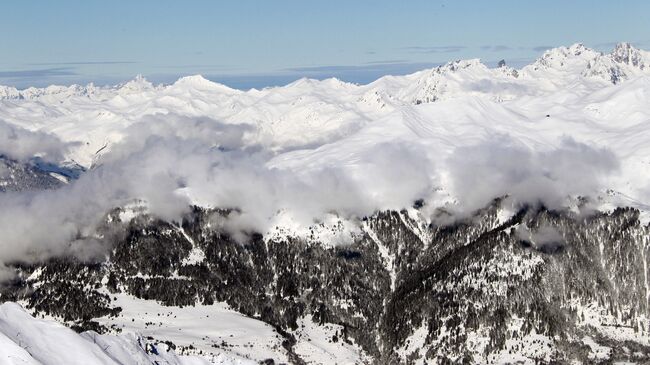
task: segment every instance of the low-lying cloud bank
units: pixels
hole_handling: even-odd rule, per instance
[[[39,157],[47,161],[56,162],[61,161],[65,153],[73,144],[63,142],[54,135],[38,131],[30,131],[13,125],[4,121],[0,120],[0,156],[4,156],[15,160],[24,161],[35,157]]]
[[[518,202],[535,204],[542,203],[549,208],[556,209],[562,207],[568,197],[597,195],[603,187],[608,176],[619,169],[619,161],[611,151],[605,148],[592,147],[567,137],[559,141],[559,145],[547,150],[535,151],[506,136],[500,136],[473,146],[457,148],[450,157],[448,165],[453,193],[458,199],[463,210],[474,210],[483,207],[493,198],[507,195]]]
[[[174,115],[149,116],[128,128],[124,133],[126,137],[98,159],[96,165],[72,183],[56,190],[29,192],[13,192],[0,195],[0,264],[16,261],[33,261],[61,255],[73,255],[86,259],[103,252],[104,245],[94,232],[108,211],[139,199],[146,201],[150,212],[164,219],[176,220],[194,203],[216,207],[237,208],[242,212],[230,221],[231,229],[263,232],[269,228],[270,220],[278,211],[289,212],[298,223],[307,225],[331,211],[346,217],[360,217],[381,209],[398,209],[412,205],[415,200],[422,198],[434,200],[443,180],[448,182],[444,188],[458,198],[458,211],[469,211],[482,207],[495,197],[509,195],[518,203],[543,203],[551,207],[560,207],[568,196],[598,194],[609,174],[618,169],[618,162],[612,152],[567,139],[560,141],[558,147],[536,152],[504,135],[474,146],[459,148],[449,156],[436,160],[429,159],[423,145],[403,142],[386,143],[369,148],[364,159],[346,164],[314,166],[297,171],[267,167],[267,162],[275,155],[261,146],[249,143],[249,135],[256,132],[249,126],[226,124],[207,118],[191,118]],[[0,122],[0,153],[23,161],[38,154],[59,161],[70,146],[50,135],[28,131]]]

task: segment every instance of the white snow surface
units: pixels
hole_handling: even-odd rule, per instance
[[[73,148],[68,157],[89,168],[98,150],[117,142],[124,136],[124,129],[147,115],[179,114],[191,117],[206,117],[233,124],[246,124],[255,127],[250,140],[281,152],[299,148],[301,156],[336,141],[346,146],[352,136],[378,133],[368,142],[377,143],[379,137],[389,138],[406,137],[411,141],[434,138],[451,146],[466,145],[469,140],[501,131],[521,134],[537,144],[546,144],[558,135],[582,136],[585,129],[595,129],[591,134],[607,137],[605,132],[636,125],[647,120],[647,90],[650,73],[650,53],[636,49],[623,42],[610,54],[600,54],[579,44],[550,50],[534,63],[518,71],[507,67],[491,69],[476,60],[453,61],[446,65],[405,76],[385,76],[367,85],[357,85],[334,79],[319,80],[301,79],[285,86],[241,91],[207,80],[200,75],[185,77],[170,85],[155,86],[141,77],[114,87],[78,86],[56,86],[20,90],[0,85],[0,119],[28,129],[52,133],[65,141],[83,142]],[[623,87],[612,87],[611,74],[617,74],[627,84]],[[418,100],[423,103],[434,100],[456,100],[451,103],[412,106]],[[276,163],[298,160],[279,152]],[[330,159],[338,156],[316,153],[318,157]],[[551,120],[544,120],[545,114],[551,114]],[[368,127],[381,123],[381,129]]]
[[[288,362],[282,346],[283,338],[269,325],[261,321],[247,317],[230,309],[225,303],[179,307],[163,306],[155,301],[140,299],[124,294],[117,294],[114,303],[124,309],[117,317],[102,317],[96,320],[102,324],[119,328],[125,333],[138,334],[152,337],[159,341],[170,341],[176,345],[186,347],[193,346],[194,350],[185,350],[197,355],[200,351],[203,357],[218,364],[224,356],[240,360],[243,364],[254,363],[271,357],[277,361]]]
[[[50,317],[34,318],[19,303],[7,302],[0,304],[0,365],[11,364],[143,364],[190,365],[216,364],[225,365],[251,365],[267,359],[273,359],[278,363],[288,363],[286,352],[282,345],[284,338],[266,323],[243,315],[230,309],[225,303],[179,307],[163,306],[155,301],[139,299],[125,294],[116,294],[115,303],[124,309],[117,317],[101,317],[96,320],[110,328],[109,334],[101,335],[91,331],[78,334]],[[297,340],[295,351],[309,364],[337,363],[342,364],[355,364],[367,359],[361,349],[352,342],[344,342],[342,335],[342,327],[334,324],[318,325],[305,318],[301,320],[300,329],[295,333]],[[176,346],[175,350],[167,345],[168,340]]]
[[[232,364],[243,365],[256,364],[266,359],[273,359],[278,363],[288,363],[286,351],[282,345],[283,338],[272,326],[259,320],[245,316],[231,309],[224,303],[179,307],[164,306],[155,301],[139,299],[126,294],[110,294],[115,297],[114,304],[124,309],[117,317],[106,316],[98,318],[98,322],[109,328],[109,334],[101,335],[91,331],[77,334],[50,317],[39,319],[31,317],[18,303],[6,302],[0,306],[0,365],[17,363],[38,364],[149,364],[155,361],[168,365]],[[331,324],[321,326],[304,317],[295,333],[297,341],[295,351],[309,364],[337,363],[342,365],[359,363],[366,358],[362,350],[352,342],[344,342],[342,335],[342,326]],[[168,347],[167,340],[176,345],[175,351]]]
[[[166,344],[151,342],[133,333],[118,336],[100,335],[94,332],[86,332],[79,334],[57,322],[50,319],[38,319],[31,316],[18,303],[6,302],[0,305],[0,364],[33,364],[54,365],[67,364],[71,365],[120,364],[150,364],[155,363],[169,365],[246,364],[250,361],[223,353],[213,357],[211,362],[206,357],[192,356],[178,356]]]

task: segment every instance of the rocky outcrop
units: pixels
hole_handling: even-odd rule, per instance
[[[650,359],[648,336],[648,227],[640,224],[636,209],[619,209],[611,213],[580,217],[571,212],[525,207],[512,214],[505,214],[498,200],[470,217],[450,225],[427,224],[413,211],[384,211],[359,221],[363,235],[350,245],[333,247],[289,236],[268,238],[253,233],[241,244],[214,223],[227,218],[227,211],[196,208],[179,223],[166,222],[144,215],[121,223],[113,213],[110,225],[123,225],[123,233],[111,236],[115,241],[104,262],[89,264],[60,259],[39,265],[19,266],[23,277],[2,289],[2,300],[26,300],[34,311],[58,316],[81,329],[110,330],[96,326],[92,318],[120,313],[103,291],[120,292],[174,306],[226,302],[237,311],[274,325],[284,337],[289,354],[300,319],[308,318],[319,324],[339,324],[341,341],[355,341],[375,363],[482,363],[527,360],[545,363],[593,362],[618,360],[643,361]],[[594,357],[593,345],[608,349],[607,357]],[[293,353],[292,361],[299,363],[301,359]]]

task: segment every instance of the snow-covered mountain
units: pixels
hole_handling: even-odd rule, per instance
[[[87,363],[329,363],[551,363],[644,362],[650,360],[648,258],[650,247],[650,54],[621,42],[610,54],[599,53],[580,44],[548,50],[535,62],[518,70],[505,65],[491,69],[477,60],[460,60],[405,76],[386,76],[364,86],[330,79],[301,79],[285,86],[244,92],[195,76],[184,77],[170,85],[154,85],[141,77],[115,87],[57,86],[20,90],[0,86],[0,301],[8,301],[0,307],[0,363],[68,363],[66,355]],[[82,333],[77,335],[54,321],[58,321]],[[89,356],[75,358],[70,347]],[[59,336],[62,342],[40,340]]]
[[[124,128],[145,116],[174,113],[194,117],[203,116],[234,124],[251,124],[257,129],[254,141],[279,150],[319,145],[343,138],[360,130],[370,122],[406,109],[411,105],[454,99],[477,99],[516,111],[532,103],[528,98],[534,97],[537,109],[551,109],[565,100],[569,91],[576,95],[576,101],[602,89],[617,89],[610,86],[623,81],[650,75],[650,54],[621,42],[610,54],[601,54],[580,44],[548,50],[535,62],[519,70],[508,67],[489,68],[477,60],[452,61],[445,65],[405,76],[387,76],[367,85],[356,85],[334,79],[322,80],[301,79],[283,87],[244,91],[232,89],[197,76],[183,77],[173,84],[155,86],[141,77],[115,87],[79,86],[54,86],[21,90],[9,87],[0,87],[1,119],[31,129],[53,132],[64,140],[84,142],[68,156],[88,167],[92,164],[94,153],[106,145],[119,140]],[[527,120],[535,117],[529,114],[523,114]]]

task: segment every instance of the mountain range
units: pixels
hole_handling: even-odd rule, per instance
[[[650,361],[650,293],[648,259],[650,248],[650,53],[620,42],[611,53],[599,53],[580,44],[548,50],[532,64],[516,70],[503,62],[493,69],[476,60],[460,60],[405,76],[386,76],[364,86],[333,79],[301,79],[282,87],[241,91],[195,76],[184,77],[170,85],[154,85],[141,77],[117,86],[56,86],[22,89],[0,87],[0,303],[0,364],[86,364],[409,363],[645,363]]]

